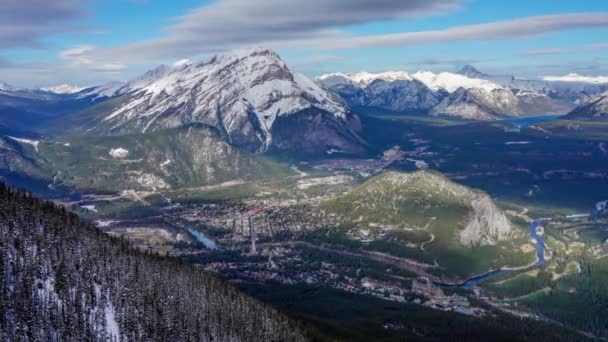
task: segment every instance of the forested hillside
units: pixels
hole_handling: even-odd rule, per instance
[[[240,293],[220,280],[177,260],[151,255],[142,254],[121,241],[108,237],[96,228],[61,208],[0,184],[0,319],[0,341],[88,341],[95,340],[118,341],[296,341],[304,339],[295,325],[279,312]]]

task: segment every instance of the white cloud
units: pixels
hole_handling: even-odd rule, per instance
[[[93,71],[100,72],[108,72],[113,73],[125,70],[129,67],[122,63],[98,63],[91,57],[91,53],[95,51],[96,47],[92,45],[83,45],[61,51],[60,50],[59,56],[63,59],[67,61],[67,63],[73,67],[79,67],[86,68]]]
[[[258,46],[263,45],[273,47],[290,45],[294,43],[313,39],[346,38],[346,33],[337,29],[342,26],[362,24],[375,21],[390,20],[417,16],[434,15],[451,11],[457,8],[460,0],[378,0],[374,1],[356,0],[310,0],[306,1],[274,0],[257,1],[245,0],[220,0],[196,9],[177,19],[177,23],[163,29],[164,37],[125,45],[88,51],[87,55],[94,56],[100,60],[124,63],[128,64],[135,54],[139,62],[143,63],[184,56],[191,56],[245,46]]]
[[[608,27],[608,13],[574,13],[529,17],[483,24],[461,26],[440,30],[401,33],[353,37],[336,40],[313,41],[310,45],[315,45],[330,49],[339,49],[408,46],[434,43],[481,40],[503,40],[533,36],[547,33],[572,29],[600,27]]]
[[[572,50],[567,50],[559,48],[547,48],[545,49],[535,49],[526,51],[520,54],[520,55],[525,56],[537,56],[556,55],[563,54],[572,52]]]
[[[571,73],[563,76],[543,76],[542,79],[546,81],[551,81],[572,82],[588,83],[597,84],[608,83],[608,76],[585,76],[575,73]]]
[[[2,0],[0,6],[0,49],[4,49],[22,47],[36,47],[41,45],[40,38],[59,32],[67,32],[78,30],[72,23],[85,15],[84,5],[90,0]]]

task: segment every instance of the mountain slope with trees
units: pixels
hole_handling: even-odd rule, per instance
[[[240,293],[220,280],[176,259],[143,254],[123,242],[105,235],[96,228],[53,204],[36,199],[25,193],[12,190],[0,183],[0,333],[0,340],[5,341],[136,341],[299,341],[304,339],[293,322],[277,311]]]

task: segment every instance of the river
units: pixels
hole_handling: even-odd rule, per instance
[[[206,235],[199,230],[194,228],[188,227],[190,228],[187,228],[188,232],[194,236],[197,240],[205,246],[205,248],[212,250],[217,250],[218,248],[217,244],[206,236]]]
[[[492,270],[483,274],[472,277],[461,283],[450,283],[434,282],[434,284],[441,287],[450,288],[458,287],[463,288],[472,288],[476,286],[481,282],[501,274],[514,271],[513,269],[509,269],[499,268],[501,269]],[[530,269],[545,264],[545,259],[544,255],[545,251],[545,244],[542,236],[538,235],[537,228],[548,220],[544,219],[541,219],[539,220],[534,220],[530,225],[530,235],[532,240],[536,245],[537,262],[529,267]]]
[[[545,121],[558,119],[562,115],[540,115],[536,116],[532,116],[513,118],[505,119],[501,121],[507,122],[517,127],[521,128],[538,123]]]

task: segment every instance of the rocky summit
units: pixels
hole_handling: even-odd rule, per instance
[[[257,48],[234,51],[215,56],[203,63],[181,63],[172,67],[161,67],[109,92],[111,97],[121,96],[121,100],[108,111],[106,107],[97,113],[96,118],[85,125],[86,132],[90,134],[120,134],[138,132],[142,133],[197,122],[216,127],[228,142],[251,151],[265,151],[273,148],[288,149],[303,145],[307,152],[324,152],[331,149],[357,152],[363,143],[357,134],[358,126],[357,119],[339,98],[319,86],[303,75],[293,73],[276,53],[269,49]],[[309,135],[300,135],[297,144],[291,141],[289,136],[292,130],[314,133]],[[300,125],[286,132],[284,121]],[[104,95],[108,95],[106,86]]]

